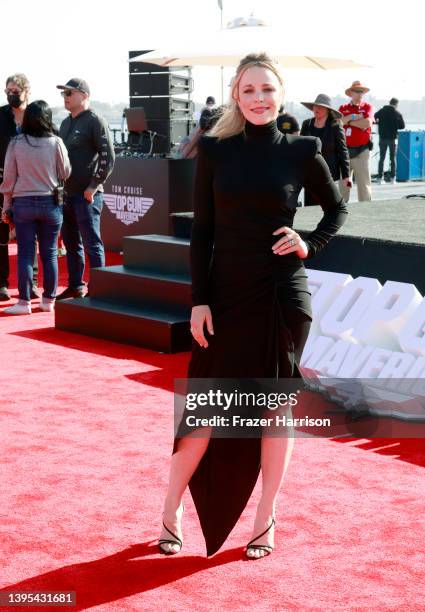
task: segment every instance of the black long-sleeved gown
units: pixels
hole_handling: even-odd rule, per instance
[[[208,136],[200,140],[194,194],[194,220],[191,243],[191,261],[193,305],[207,304],[211,307],[214,329],[214,336],[207,335],[209,347],[204,349],[194,342],[187,378],[288,378],[301,376],[295,356],[294,332],[284,315],[288,308],[301,312],[310,321],[312,315],[304,262],[295,254],[276,256],[270,247],[284,235],[273,236],[274,231],[283,226],[292,227],[299,193],[303,185],[309,189],[323,208],[324,214],[319,224],[306,240],[311,258],[324,246],[343,224],[347,210],[320,152],[320,142],[318,138],[282,135],[274,122],[259,127],[247,122],[244,133],[220,140]],[[190,488],[206,543],[208,556],[213,554],[221,547],[240,516],[252,492],[260,472],[261,438],[217,438],[211,437],[206,451],[189,483]],[[172,453],[176,452],[183,430],[178,429]]]

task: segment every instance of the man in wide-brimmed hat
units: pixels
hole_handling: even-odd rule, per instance
[[[348,150],[350,157],[350,177],[353,172],[356,180],[359,201],[369,201],[372,199],[371,190],[371,179],[369,163],[370,161],[370,151],[372,147],[371,134],[371,129],[374,119],[372,106],[368,103],[363,101],[364,94],[368,92],[369,88],[361,84],[361,81],[354,81],[351,86],[347,88],[345,92],[351,99],[349,103],[342,105],[339,109],[343,116],[342,121],[344,126]],[[340,188],[344,199],[348,202],[350,194],[349,188],[340,181]]]

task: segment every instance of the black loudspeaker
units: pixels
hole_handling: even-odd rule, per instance
[[[161,119],[157,120],[149,120],[148,123],[149,130],[158,134],[154,139],[153,153],[167,153],[177,148],[183,138],[189,135],[189,134],[192,129],[192,121],[186,120],[174,120]]]
[[[129,69],[130,109],[140,107],[144,109],[149,131],[158,133],[154,140],[152,153],[170,153],[178,146],[182,139],[190,133],[193,127],[193,114],[194,106],[190,99],[190,95],[193,90],[193,81],[191,75],[191,68],[173,67],[162,67],[142,61],[130,62]],[[129,59],[139,56],[148,51],[129,51]],[[189,95],[187,99],[175,97],[183,94]]]
[[[193,102],[187,99],[182,99],[171,97],[132,97],[130,100],[130,107],[133,108],[141,107],[144,109],[147,121],[155,119],[162,119],[166,118],[175,119],[191,119],[193,114],[194,107]]]
[[[130,97],[135,96],[167,96],[181,94],[190,94],[193,90],[193,81],[191,77],[184,75],[173,74],[173,73],[144,72],[142,73],[130,73],[129,77],[130,85]]]

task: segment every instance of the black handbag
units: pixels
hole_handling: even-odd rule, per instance
[[[54,201],[55,199],[55,204],[60,206],[63,205],[64,201],[64,188],[63,184],[58,184],[53,191]]]
[[[350,159],[352,159],[356,157],[366,150],[369,149],[369,144],[365,144],[365,145],[356,146],[352,147],[348,147],[348,151]]]
[[[54,198],[55,202],[56,205],[61,206],[64,204],[64,181],[60,180],[59,179],[59,174],[57,171],[57,177],[58,183],[56,187],[54,188],[53,193]]]

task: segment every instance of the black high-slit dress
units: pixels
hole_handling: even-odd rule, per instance
[[[324,214],[318,226],[307,238],[309,258],[315,255],[342,226],[348,211],[320,152],[320,139],[283,135],[274,121],[261,127],[247,122],[242,134],[221,140],[207,136],[200,139],[194,193],[194,219],[191,242],[191,264],[193,305],[210,305],[215,335],[207,335],[209,347],[204,350],[194,340],[187,378],[281,378],[302,377],[298,365],[311,322],[311,305],[304,262],[295,254],[275,255],[270,247],[284,235],[272,236],[274,231],[283,226],[292,227],[300,190],[305,185],[322,206]],[[235,525],[248,501],[260,472],[261,438],[211,438],[206,451],[191,479],[189,485],[205,539],[208,557],[218,551]],[[173,454],[183,433],[179,428],[174,441]]]

